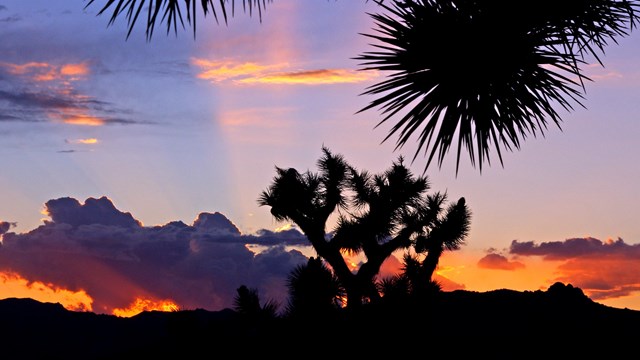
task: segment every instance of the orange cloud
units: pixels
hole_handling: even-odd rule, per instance
[[[359,72],[354,70],[336,69],[322,69],[316,70],[270,74],[262,76],[250,77],[238,80],[239,83],[248,84],[260,83],[263,84],[290,84],[295,85],[299,84],[308,85],[318,85],[348,83],[354,83],[366,81],[376,76],[375,74]]]
[[[604,241],[592,237],[574,238],[558,241],[538,243],[512,241],[509,252],[520,256],[537,257],[548,262],[553,261],[558,263],[555,270],[555,277],[549,277],[550,282],[560,281],[581,288],[585,294],[594,300],[607,300],[640,298],[640,244],[627,244],[620,237],[616,240],[610,239]]]
[[[43,69],[48,69],[52,66],[50,64],[41,62],[28,62],[30,63],[20,64],[4,63],[0,63],[0,66],[5,67],[10,74],[17,75],[22,75],[26,74],[30,72],[37,71]]]
[[[22,87],[35,90],[14,92],[9,99],[17,108],[39,109],[53,121],[67,124],[87,126],[100,126],[109,123],[118,123],[123,124],[132,123],[125,119],[112,118],[108,119],[95,115],[105,112],[104,107],[109,106],[108,103],[97,100],[91,96],[79,92],[73,83],[91,74],[88,62],[72,63],[58,65],[45,62],[30,62],[22,64],[4,63],[0,61],[0,66],[9,74],[16,76],[23,83]]]
[[[586,295],[595,300],[613,299],[630,295],[640,292],[640,263],[637,258],[625,256],[618,256],[608,255],[608,256],[580,258],[571,259],[558,266],[558,275],[557,280],[566,283],[570,283],[582,289]]]
[[[76,115],[67,117],[63,116],[63,120],[62,121],[66,124],[86,126],[101,126],[105,124],[105,121],[102,119],[97,117],[86,115]]]
[[[81,63],[79,64],[67,64],[60,67],[60,74],[62,75],[69,76],[73,76],[88,75],[89,73],[89,69],[86,63]]]
[[[201,79],[210,80],[214,82],[221,82],[227,80],[232,80],[237,83],[242,84],[277,84],[300,85],[309,85],[351,83],[366,81],[377,76],[376,72],[360,72],[355,70],[339,69],[323,69],[303,71],[285,71],[290,65],[286,63],[264,65],[252,62],[236,63],[232,61],[211,61],[204,59],[194,58],[191,63],[202,69],[196,76]]]
[[[262,65],[251,62],[239,63],[235,63],[231,61],[211,61],[204,59],[195,58],[191,60],[193,64],[201,68],[203,71],[196,75],[198,78],[218,82],[230,79],[232,79],[256,76],[265,72],[284,68],[288,64]]]
[[[92,307],[93,299],[83,290],[77,291],[73,291],[62,288],[49,283],[45,283],[38,281],[30,281],[22,277],[18,274],[9,272],[0,272],[0,298],[31,298],[43,302],[59,303],[68,310],[75,311],[92,311]]]
[[[46,82],[58,80],[66,81],[73,80],[78,80],[82,76],[87,76],[90,72],[89,67],[86,63],[68,64],[58,65],[42,62],[31,62],[22,64],[0,63],[0,66],[6,68],[9,73],[14,75],[25,76],[33,81],[40,82]]]
[[[86,145],[92,144],[96,144],[100,141],[98,139],[94,138],[87,138],[85,139],[80,139],[70,140],[66,140],[67,143],[76,144],[88,144]]]

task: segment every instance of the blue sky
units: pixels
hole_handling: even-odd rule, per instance
[[[415,150],[412,144],[394,151],[394,137],[382,144],[390,125],[375,127],[382,115],[374,109],[356,113],[373,99],[360,95],[366,87],[382,79],[385,74],[360,71],[356,56],[371,49],[362,33],[370,33],[374,24],[367,13],[381,10],[374,2],[274,0],[260,19],[238,11],[228,24],[216,24],[214,18],[199,19],[196,37],[188,30],[168,35],[159,27],[150,43],[139,25],[127,40],[125,17],[108,26],[109,14],[96,16],[100,2],[84,10],[85,1],[0,0],[0,157],[5,165],[0,180],[0,220],[16,240],[36,234],[46,222],[52,225],[51,213],[41,214],[48,200],[69,197],[82,203],[89,198],[108,198],[118,212],[129,213],[145,227],[162,226],[177,220],[191,227],[201,213],[222,213],[246,237],[265,229],[273,231],[286,224],[275,223],[267,208],[258,207],[257,198],[275,176],[275,166],[314,170],[323,145],[342,155],[357,168],[380,173],[401,155],[410,160]],[[605,303],[640,308],[638,276],[606,274],[602,267],[577,256],[559,257],[541,252],[529,254],[513,244],[531,243],[541,251],[547,243],[558,247],[586,246],[604,257],[619,238],[631,259],[624,263],[628,273],[640,273],[637,258],[632,258],[640,241],[638,214],[640,171],[636,157],[640,153],[638,112],[640,105],[640,37],[636,32],[605,49],[604,66],[590,65],[585,72],[595,81],[587,83],[584,106],[563,115],[562,131],[551,124],[544,137],[527,138],[519,151],[504,154],[504,168],[493,154],[492,163],[480,172],[463,157],[458,175],[455,171],[455,153],[450,153],[441,169],[431,165],[427,173],[434,191],[446,191],[452,200],[464,195],[473,214],[471,232],[463,249],[442,259],[442,273],[458,287],[476,290],[507,287],[521,290],[545,288],[558,279],[575,284]],[[13,264],[15,271],[32,281],[47,280],[37,270]],[[567,269],[578,264],[588,267],[589,278],[582,278]],[[410,169],[422,175],[425,159],[418,157]],[[479,262],[489,254],[503,265]],[[77,232],[64,238],[80,241]]]

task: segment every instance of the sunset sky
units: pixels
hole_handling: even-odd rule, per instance
[[[0,0],[0,158],[4,166],[0,178],[0,297],[28,297],[61,303],[70,309],[127,315],[136,308],[201,308],[216,310],[231,306],[237,286],[257,287],[262,298],[284,299],[286,274],[315,253],[296,229],[274,220],[267,207],[258,206],[257,199],[275,177],[275,166],[314,171],[323,146],[342,155],[354,167],[376,173],[384,171],[401,155],[410,161],[415,151],[412,143],[396,151],[394,138],[382,143],[391,125],[374,126],[383,118],[377,109],[357,113],[373,99],[361,93],[387,74],[361,70],[356,56],[372,49],[363,33],[371,33],[375,23],[368,14],[383,10],[372,1],[274,0],[260,19],[237,8],[227,25],[200,16],[195,40],[189,29],[167,35],[163,24],[147,43],[142,21],[127,40],[127,24],[124,16],[108,27],[110,13],[97,16],[102,0],[84,10],[86,0]],[[551,125],[543,137],[527,137],[519,151],[504,154],[504,167],[492,153],[492,163],[479,171],[463,156],[457,175],[452,151],[441,168],[431,165],[426,173],[433,191],[446,192],[452,201],[464,196],[472,214],[470,233],[462,249],[442,255],[438,276],[445,289],[484,291],[496,289],[545,290],[557,280],[581,288],[591,299],[607,305],[640,310],[640,162],[640,120],[640,35],[635,31],[605,48],[604,67],[593,62],[584,69],[593,82],[587,83],[584,105],[569,113],[558,110],[563,117],[562,130]],[[419,156],[410,166],[415,175],[422,175],[426,159]],[[398,260],[385,265],[385,275],[399,268]]]

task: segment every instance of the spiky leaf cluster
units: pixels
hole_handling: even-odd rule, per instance
[[[364,35],[376,41],[371,45],[376,49],[357,56],[364,70],[376,70],[389,73],[385,79],[367,88],[363,95],[374,95],[375,99],[360,111],[378,107],[384,116],[377,126],[395,119],[384,141],[397,135],[396,148],[401,148],[415,136],[418,144],[414,159],[422,152],[427,158],[425,170],[434,159],[441,165],[450,148],[457,142],[456,172],[459,167],[461,153],[466,150],[473,166],[490,162],[490,152],[494,148],[502,165],[502,149],[520,149],[521,141],[530,136],[544,135],[549,123],[560,126],[561,117],[557,107],[570,113],[575,105],[582,106],[584,82],[590,80],[581,70],[589,55],[598,60],[608,42],[625,35],[634,27],[638,19],[636,2],[607,0],[481,0],[396,0],[379,4],[387,12],[371,14],[377,26],[374,33]]]
[[[105,0],[104,4],[97,14],[100,15],[111,9],[112,13],[109,21],[109,25],[113,24],[118,17],[124,16],[128,24],[127,39],[131,34],[135,25],[140,19],[140,14],[146,15],[146,37],[149,41],[153,35],[156,23],[166,23],[167,34],[172,31],[177,34],[178,26],[185,29],[185,22],[192,27],[194,37],[196,36],[197,16],[200,11],[203,17],[212,15],[217,23],[222,18],[225,24],[228,22],[229,0],[177,0]],[[248,12],[250,16],[257,11],[261,21],[263,11],[265,10],[267,1],[272,3],[272,0],[242,0],[242,7],[244,12]],[[235,13],[235,0],[231,0],[231,14]],[[88,0],[85,9],[93,4],[97,0]]]

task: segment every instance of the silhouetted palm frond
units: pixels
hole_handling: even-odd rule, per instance
[[[98,11],[98,16],[112,8],[112,14],[108,25],[112,25],[118,17],[124,16],[127,20],[128,28],[127,39],[129,37],[142,12],[146,10],[146,36],[149,41],[152,37],[156,24],[166,22],[167,34],[173,30],[177,35],[178,25],[184,29],[185,21],[192,26],[194,37],[196,33],[198,9],[202,12],[202,16],[206,18],[210,13],[218,23],[220,16],[226,25],[228,18],[228,0],[217,0],[214,4],[214,0],[114,0],[103,0],[104,6]],[[251,17],[257,11],[261,22],[263,12],[266,8],[266,3],[274,0],[242,0],[243,11],[248,12]],[[231,14],[233,17],[235,10],[235,0],[231,0]],[[89,0],[85,8],[93,4],[97,0]],[[182,17],[184,12],[186,15],[186,19]]]
[[[384,141],[397,134],[396,148],[403,147],[415,134],[418,144],[414,159],[423,151],[427,159],[425,171],[435,157],[439,166],[457,138],[457,173],[463,145],[468,152],[472,165],[478,164],[481,172],[484,161],[490,164],[490,152],[494,147],[502,165],[502,149],[519,149],[521,142],[528,136],[544,135],[549,122],[560,126],[561,118],[554,105],[571,112],[575,104],[582,106],[584,80],[590,80],[580,71],[586,55],[598,56],[608,41],[627,34],[638,20],[635,2],[607,0],[569,0],[560,2],[548,0],[452,0],[448,1],[426,0],[394,0],[390,5],[379,3],[388,13],[370,14],[377,26],[373,34],[363,34],[378,42],[371,45],[376,49],[355,58],[361,60],[362,70],[377,70],[390,72],[386,79],[366,89],[363,95],[376,95],[375,99],[360,112],[376,107],[380,108],[384,116],[376,127],[398,116]]]

